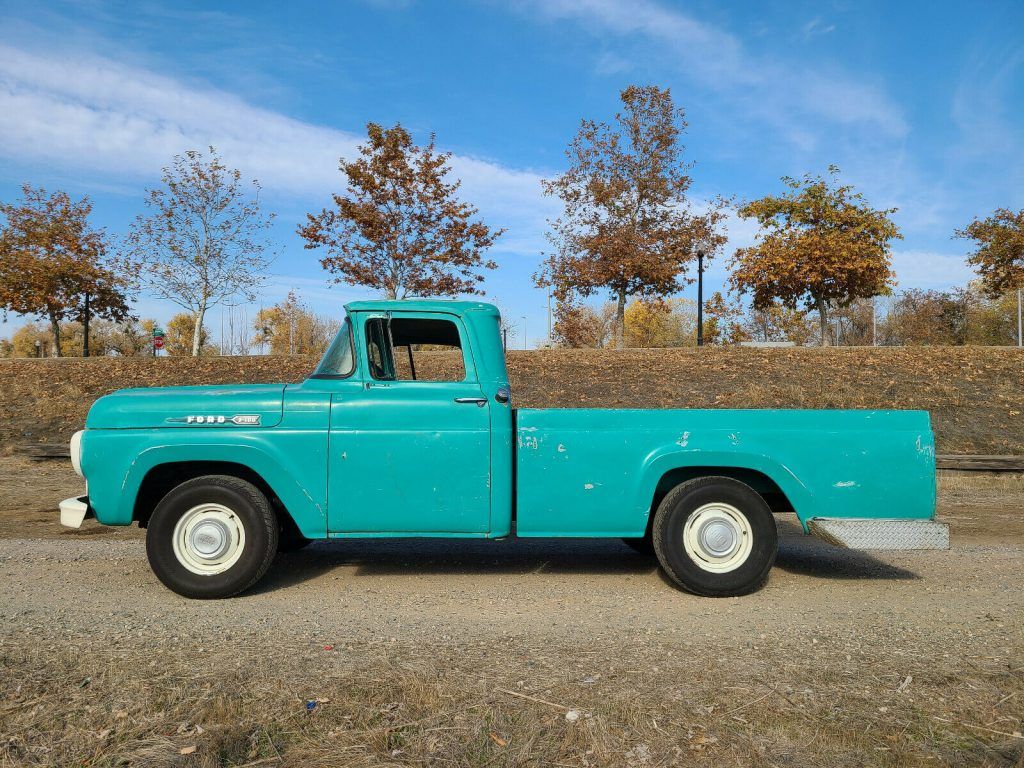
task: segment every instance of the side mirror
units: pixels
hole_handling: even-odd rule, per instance
[[[511,398],[511,392],[509,386],[503,386],[498,389],[495,394],[495,398],[496,402],[503,404],[509,403]]]

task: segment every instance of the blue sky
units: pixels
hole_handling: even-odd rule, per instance
[[[213,144],[237,168],[261,181],[267,206],[279,215],[274,233],[279,253],[261,303],[272,304],[293,288],[318,311],[338,315],[344,302],[371,294],[345,286],[329,287],[315,252],[303,250],[294,230],[306,211],[319,210],[342,185],[336,162],[359,144],[366,121],[404,124],[422,141],[433,130],[441,147],[452,151],[465,198],[477,205],[486,221],[509,229],[491,253],[501,266],[487,277],[488,296],[514,318],[524,317],[530,344],[544,339],[546,297],[530,281],[544,250],[545,221],[559,209],[541,194],[539,181],[563,169],[563,153],[582,117],[611,118],[621,89],[632,82],[669,86],[689,117],[685,142],[698,204],[719,194],[745,199],[780,190],[779,176],[823,172],[831,162],[878,207],[895,207],[905,237],[893,250],[900,287],[943,287],[969,280],[963,241],[950,240],[951,231],[998,206],[1024,208],[1024,2],[655,2],[651,0],[513,0],[506,2],[431,2],[424,0],[373,0],[327,3],[2,2],[0,6],[0,197],[12,199],[24,181],[93,198],[96,223],[116,237],[142,208],[142,196],[174,153]],[[729,221],[730,249],[753,241],[750,223]],[[166,319],[174,307],[141,298],[138,314]],[[725,259],[720,257],[708,276],[710,290],[723,284]],[[219,331],[218,309],[210,324]]]

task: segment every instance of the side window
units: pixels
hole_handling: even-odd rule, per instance
[[[366,324],[368,358],[370,373],[375,379],[403,381],[456,382],[465,380],[466,372],[463,352],[457,326],[450,320],[409,318],[393,318],[389,321],[385,319],[372,319]]]

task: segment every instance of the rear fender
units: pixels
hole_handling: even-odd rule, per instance
[[[640,484],[638,502],[641,507],[652,505],[660,482],[666,475],[674,471],[697,467],[708,470],[721,469],[725,474],[730,468],[757,472],[766,476],[778,486],[794,509],[804,529],[814,507],[812,494],[790,469],[783,464],[762,454],[748,452],[695,450],[691,451],[665,448],[650,454],[645,461]],[[652,506],[649,513],[655,512]]]

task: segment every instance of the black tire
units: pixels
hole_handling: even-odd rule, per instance
[[[172,489],[157,505],[149,521],[146,540],[147,555],[152,569],[163,584],[175,592],[188,598],[213,599],[230,597],[251,587],[263,576],[274,558],[278,543],[278,522],[269,502],[262,492],[249,482],[232,476],[208,475],[187,481]],[[196,573],[186,567],[175,552],[174,536],[176,527],[186,514],[204,504],[220,505],[231,513],[232,525],[240,527],[245,536],[236,560],[226,570],[213,574]]]
[[[778,547],[778,537],[774,518],[770,509],[761,496],[746,484],[727,477],[708,476],[694,479],[681,484],[669,492],[658,507],[652,531],[654,549],[662,568],[671,581],[686,591],[699,595],[721,597],[749,594],[763,585],[775,560]],[[699,516],[707,519],[710,504],[727,505],[727,516],[738,512],[741,518],[735,535],[737,559],[749,547],[747,554],[735,566],[727,565],[728,559],[716,561],[710,556],[703,561],[692,544],[693,555],[684,542],[688,523],[695,525]],[[731,567],[723,573],[707,569],[715,567]],[[694,532],[693,539],[701,539]]]
[[[652,537],[650,536],[635,538],[622,538],[623,542],[634,550],[639,554],[650,557],[655,556]]]

